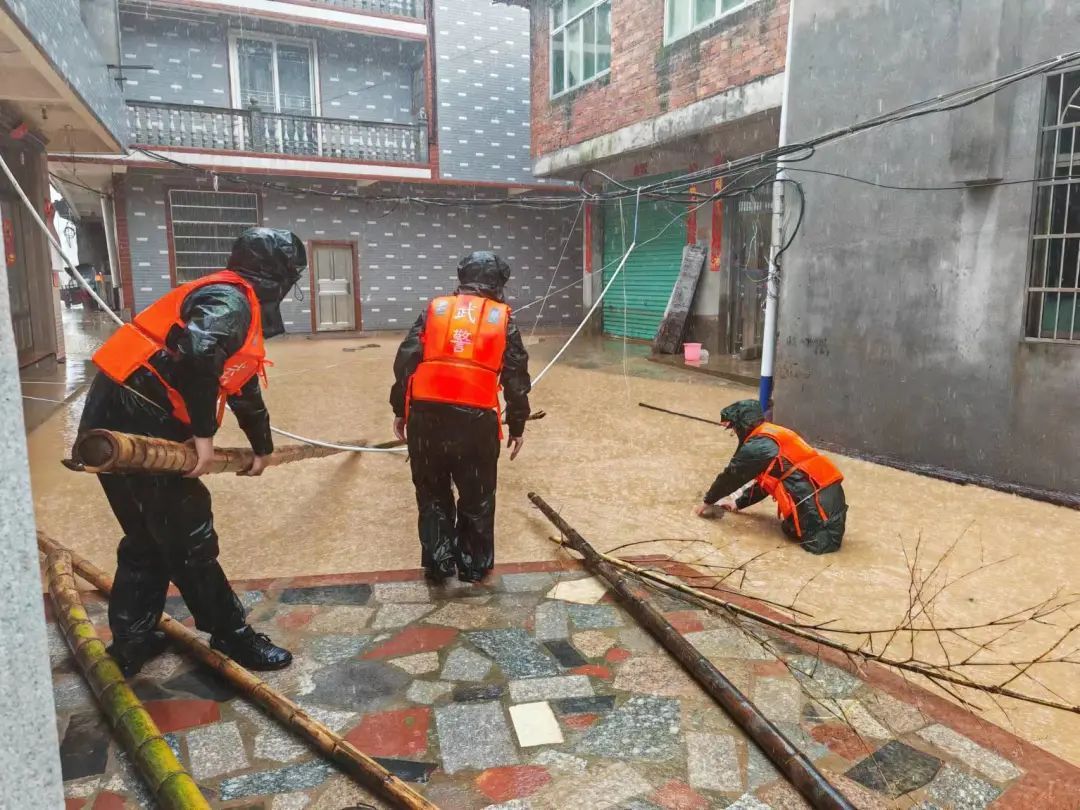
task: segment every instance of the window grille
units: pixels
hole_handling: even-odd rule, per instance
[[[169,195],[172,240],[177,283],[185,283],[225,268],[235,239],[247,228],[259,225],[258,198],[255,193],[184,190],[170,190]]]
[[[1026,334],[1030,340],[1080,343],[1080,158],[1080,70],[1051,76],[1048,80],[1040,140],[1031,256],[1028,279]]]

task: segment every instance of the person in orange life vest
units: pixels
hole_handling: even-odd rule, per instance
[[[715,509],[737,513],[770,496],[776,501],[783,531],[807,551],[818,555],[833,552],[840,548],[845,530],[847,507],[839,470],[829,460],[812,449],[793,431],[765,421],[760,404],[754,400],[743,400],[729,406],[720,413],[725,426],[739,437],[739,446],[725,470],[719,474],[700,505],[693,510],[700,517],[713,517]],[[732,495],[749,482],[754,483],[735,499]]]
[[[492,252],[480,251],[463,258],[458,267],[459,286],[454,295],[434,299],[413,326],[397,352],[390,401],[395,414],[394,433],[401,439],[407,438],[419,515],[418,524],[423,566],[429,580],[439,583],[456,573],[461,581],[480,582],[494,565],[494,534],[497,470],[501,435],[499,397],[500,387],[505,398],[510,460],[515,459],[522,448],[525,425],[530,414],[528,356],[504,298],[504,289],[511,269]],[[455,504],[452,485],[457,487],[458,498]]]
[[[163,610],[170,580],[176,584],[199,629],[211,634],[213,646],[251,669],[279,669],[290,664],[292,656],[246,624],[245,611],[218,562],[218,536],[214,528],[210,493],[199,480],[212,459],[213,442],[226,400],[256,454],[253,464],[243,475],[260,476],[273,449],[269,416],[260,391],[260,374],[264,356],[263,340],[285,332],[279,307],[306,267],[306,251],[300,239],[289,231],[252,227],[235,240],[226,270],[181,286],[147,308],[113,335],[93,357],[101,372],[90,386],[79,431],[103,428],[194,443],[198,456],[198,466],[188,475],[100,475],[99,480],[124,534],[117,551],[118,566],[108,612],[113,641],[110,651],[127,675],[133,674],[165,647],[164,636],[155,629]]]

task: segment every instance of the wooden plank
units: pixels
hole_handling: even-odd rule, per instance
[[[686,333],[690,312],[704,266],[706,256],[704,248],[698,245],[687,245],[684,249],[679,276],[674,286],[662,322],[653,342],[653,351],[663,354],[675,354],[680,350]]]

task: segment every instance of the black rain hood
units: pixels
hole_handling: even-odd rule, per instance
[[[297,235],[287,230],[256,227],[245,230],[234,242],[227,267],[251,284],[261,304],[263,337],[267,339],[284,333],[285,329],[280,307],[282,301],[296,284],[307,267],[306,250],[302,241]]]
[[[726,423],[730,423],[738,436],[741,443],[753,429],[765,421],[764,413],[760,404],[757,400],[748,399],[736,402],[724,408],[721,413],[721,420]]]
[[[492,251],[475,251],[462,259],[458,266],[459,293],[480,295],[500,302],[504,300],[504,288],[510,277],[510,267]]]

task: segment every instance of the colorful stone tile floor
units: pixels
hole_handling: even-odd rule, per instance
[[[296,663],[266,680],[443,808],[683,810],[717,807],[760,810],[806,807],[800,798],[702,690],[607,596],[587,574],[565,563],[501,566],[485,585],[430,588],[413,571],[239,583],[252,623],[295,651]],[[927,693],[897,688],[887,677],[858,676],[782,640],[770,639],[768,651],[729,621],[654,593],[651,601],[772,719],[857,807],[962,810],[1077,807],[1079,770]],[[153,661],[132,684],[213,807],[252,810],[339,810],[383,805],[315,755],[296,738],[189,660],[170,652]],[[112,810],[152,807],[154,803],[108,730],[53,624],[49,637],[68,810]],[[90,593],[86,605],[103,638],[108,636],[105,603]],[[170,596],[168,609],[178,620],[188,617],[180,598]]]

